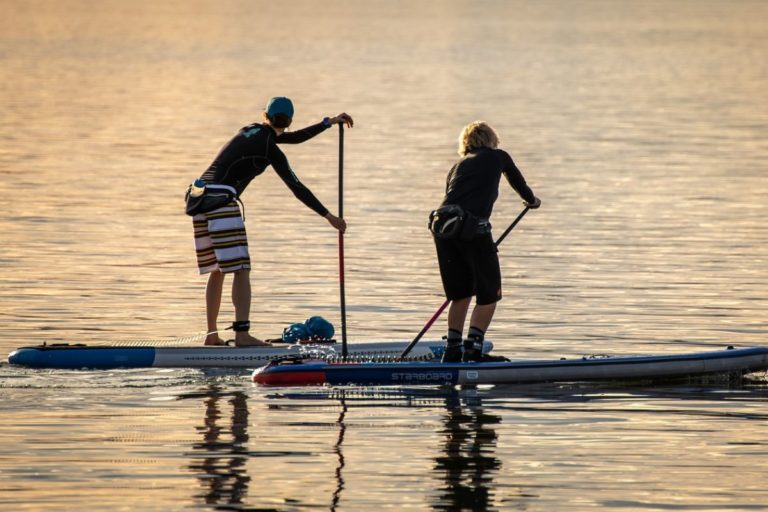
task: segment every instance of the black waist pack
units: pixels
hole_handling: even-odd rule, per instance
[[[199,192],[199,188],[193,184],[188,187],[185,195],[186,207],[186,214],[192,216],[202,213],[207,213],[227,205],[237,199],[237,192],[235,188],[227,185],[215,184],[205,184],[202,193]],[[196,194],[193,194],[193,188],[196,188]]]
[[[473,239],[478,230],[480,219],[460,206],[448,204],[450,205],[445,205],[430,213],[428,227],[435,237],[441,239],[448,239],[468,241]]]

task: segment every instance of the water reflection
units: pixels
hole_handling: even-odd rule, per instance
[[[441,450],[434,455],[432,464],[434,480],[440,481],[430,507],[434,510],[450,511],[467,510],[494,510],[493,480],[503,464],[495,453],[498,435],[494,427],[502,423],[502,417],[489,411],[483,405],[481,395],[474,389],[466,390],[450,388],[404,388],[400,389],[352,389],[315,390],[276,394],[267,397],[276,400],[283,400],[338,402],[341,408],[336,423],[338,431],[333,450],[336,456],[335,478],[336,486],[330,501],[329,510],[334,511],[339,507],[345,487],[344,471],[346,464],[344,453],[344,443],[349,421],[360,417],[360,410],[378,408],[429,408],[438,413],[441,426],[438,432],[442,437]],[[277,404],[271,408],[296,411],[296,406]],[[299,405],[300,410],[308,405]]]
[[[247,494],[251,477],[247,475],[248,445],[248,418],[247,395],[240,391],[223,391],[218,385],[213,385],[201,394],[188,394],[181,398],[204,398],[204,412],[202,425],[196,427],[202,438],[201,442],[193,443],[193,453],[186,454],[193,460],[188,467],[198,477],[201,487],[201,492],[195,495],[195,500],[220,510],[240,509]]]
[[[441,432],[445,439],[442,453],[435,458],[434,471],[442,476],[444,483],[440,490],[438,500],[433,506],[433,510],[464,510],[481,511],[492,510],[492,483],[494,474],[498,472],[502,464],[500,459],[494,455],[497,439],[497,434],[493,426],[501,423],[501,417],[485,410],[478,395],[462,399],[458,393],[450,393],[445,399],[446,414],[443,416],[444,428]]]
[[[739,410],[738,403],[753,404],[765,400],[765,388],[691,385],[647,388],[616,385],[565,386],[553,385],[496,387],[479,389],[433,388],[323,388],[295,389],[252,395],[214,383],[201,390],[181,396],[203,406],[202,420],[196,428],[199,437],[185,454],[188,469],[199,482],[192,498],[197,506],[224,510],[245,510],[258,505],[260,510],[302,510],[308,508],[335,511],[350,508],[373,509],[398,503],[394,489],[419,498],[415,508],[439,511],[521,509],[549,503],[559,492],[530,492],[542,483],[530,467],[542,464],[550,468],[579,461],[587,453],[596,460],[621,461],[625,432],[612,426],[639,418],[659,418],[652,423],[674,420],[674,426],[665,429],[665,435],[677,431],[684,433],[701,428],[701,422],[745,420],[764,422],[767,417],[750,406]],[[386,459],[386,440],[403,432],[401,421],[394,427],[386,419],[406,417],[413,432],[402,437],[391,459]],[[591,442],[564,455],[561,450],[570,444],[571,432],[592,431]],[[667,445],[652,429],[637,427],[647,441]],[[393,482],[382,494],[369,482],[383,479]],[[255,463],[267,456],[272,470],[266,475]],[[760,437],[740,441],[761,446],[765,443]],[[541,431],[547,433],[542,443],[531,441]],[[594,436],[606,436],[614,442],[603,442]],[[259,410],[250,416],[248,405]],[[571,426],[567,433],[561,430],[563,425]],[[713,407],[717,401],[729,405]],[[257,451],[252,442],[264,447]]]

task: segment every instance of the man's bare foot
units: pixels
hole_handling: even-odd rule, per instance
[[[207,336],[204,345],[209,346],[222,346],[226,345],[225,341],[221,339],[218,335],[214,333]]]
[[[242,347],[271,346],[271,343],[266,342],[258,339],[252,336],[247,332],[237,332],[235,338],[235,346]]]

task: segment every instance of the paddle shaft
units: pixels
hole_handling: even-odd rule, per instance
[[[426,333],[451,302],[447,298],[414,339],[403,351],[397,359],[401,360],[406,357],[418,342]],[[494,246],[498,247],[507,236],[521,220],[530,209],[527,205],[523,210],[495,242]]]
[[[340,303],[341,319],[342,341],[342,357],[345,361],[348,355],[346,316],[345,288],[344,247],[344,239],[343,232],[339,230],[339,262],[340,284]],[[343,219],[343,162],[344,140],[344,128],[343,123],[339,123],[339,160],[338,183],[338,214],[339,218]]]

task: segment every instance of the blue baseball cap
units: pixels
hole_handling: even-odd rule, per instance
[[[266,112],[268,116],[273,117],[278,114],[283,114],[291,118],[293,117],[294,111],[293,105],[290,99],[286,97],[273,97],[268,103],[266,107]]]

